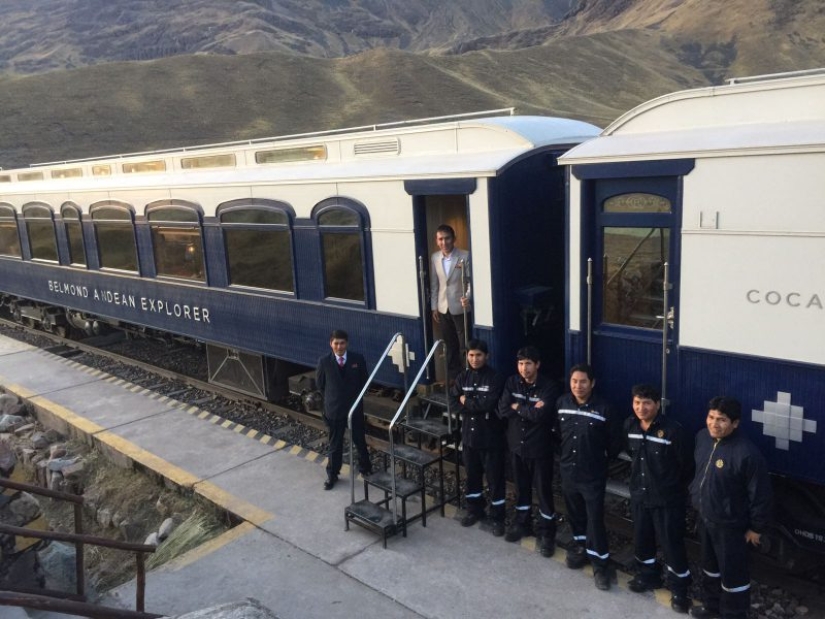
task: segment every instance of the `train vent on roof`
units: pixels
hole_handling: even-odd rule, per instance
[[[400,142],[398,138],[378,141],[369,141],[359,142],[354,145],[354,155],[359,156],[382,154],[387,154],[394,155],[400,153]]]

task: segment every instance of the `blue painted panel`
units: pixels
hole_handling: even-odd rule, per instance
[[[636,177],[675,176],[687,175],[695,166],[695,159],[676,159],[674,160],[654,160],[576,165],[572,166],[572,173],[579,180]]]
[[[668,386],[668,396],[671,402],[668,414],[673,416],[692,432],[704,428],[708,401],[718,395],[727,395],[739,399],[743,405],[743,418],[739,425],[761,450],[772,472],[825,485],[825,368],[803,364],[684,348],[678,348],[673,359],[676,377]],[[610,360],[597,358],[597,390],[630,415],[630,390],[633,384],[644,382],[659,384],[658,374],[641,371],[637,356],[643,353],[631,341],[622,347],[616,347]],[[786,449],[777,446],[777,439],[765,434],[765,425],[754,417],[753,411],[757,411],[757,419],[761,419],[766,402],[777,403],[777,392],[790,393],[790,405],[803,409],[796,411],[798,418],[792,422],[787,414],[788,407],[774,404],[786,427],[802,428],[794,437],[802,440],[788,440]],[[567,334],[567,361],[569,366],[585,358],[586,340],[584,333],[571,332]],[[598,367],[609,368],[599,373]]]
[[[295,269],[297,277],[296,289],[302,299],[322,301],[324,297],[322,273],[323,269],[320,245],[320,234],[313,220],[303,219],[296,219],[294,224],[293,235],[295,262]]]
[[[565,170],[555,165],[555,153],[545,152],[519,161],[490,183],[490,237],[491,271],[495,333],[490,342],[492,364],[499,368],[514,368],[516,351],[526,344],[536,345],[542,352],[542,371],[555,378],[563,374],[564,318],[564,238]],[[522,301],[531,298],[540,299],[539,306],[528,310]]]
[[[0,259],[0,278],[4,292],[54,305],[68,307],[98,315],[273,357],[308,366],[314,367],[319,356],[329,350],[329,333],[336,328],[348,330],[353,349],[363,352],[372,366],[395,332],[403,332],[414,350],[422,348],[420,320],[392,315],[383,315],[360,308],[348,308],[273,296],[251,294],[238,290],[223,290],[103,272],[89,272],[9,259]],[[396,386],[402,385],[402,376],[394,369],[386,368],[377,376],[380,383]],[[418,371],[419,358],[410,368],[413,373]]]
[[[459,179],[443,179],[409,180],[404,182],[405,191],[410,195],[468,195],[475,192],[477,185],[477,180],[474,178],[461,178]]]
[[[743,418],[739,425],[762,450],[772,471],[825,485],[825,374],[825,368],[776,360],[687,349],[680,349],[680,391],[674,403],[672,414],[676,415],[683,424],[693,429],[703,428],[708,401],[716,395],[727,395],[739,399],[743,406]],[[759,411],[765,411],[765,402],[777,402],[777,392],[790,393],[790,406],[800,407],[798,420],[790,421],[786,405],[773,405],[779,410],[778,419],[786,424],[803,428],[795,436],[802,441],[788,440],[787,449],[778,446],[775,438],[765,435],[765,424],[753,419],[755,410],[757,419],[762,417]]]
[[[145,277],[156,277],[157,274],[151,237],[151,231],[147,223],[144,221],[135,224],[135,234],[140,273]]]
[[[100,269],[100,263],[94,226],[92,221],[85,215],[82,224],[84,243],[88,268],[92,270]]]
[[[229,283],[228,267],[225,256],[223,236],[221,228],[216,225],[205,225],[203,229],[204,249],[204,255],[206,256],[207,282],[210,286],[217,287],[227,287]]]

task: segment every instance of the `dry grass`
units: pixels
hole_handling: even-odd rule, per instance
[[[85,534],[142,544],[150,533],[155,532],[167,517],[173,517],[179,524],[172,534],[147,561],[147,568],[154,568],[226,531],[230,527],[215,510],[194,500],[192,496],[165,487],[160,479],[132,470],[120,468],[110,463],[95,449],[83,455],[86,466],[80,485],[84,488],[85,504],[83,530]],[[85,560],[87,568],[87,581],[94,591],[104,592],[134,577],[137,564],[133,553],[89,545],[85,547]],[[53,530],[74,532],[73,510],[69,504],[43,500],[41,504]],[[113,526],[102,527],[95,515],[104,507],[115,517]],[[81,444],[71,444],[69,453],[78,453],[87,449]]]

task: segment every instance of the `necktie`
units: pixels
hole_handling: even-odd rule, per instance
[[[338,357],[338,364],[340,368],[343,368],[344,366],[344,358],[342,357]]]

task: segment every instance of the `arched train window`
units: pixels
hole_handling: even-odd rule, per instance
[[[147,205],[146,214],[150,229],[157,275],[206,282],[200,208],[195,205],[180,201],[165,202]]]
[[[54,262],[58,262],[58,256],[52,209],[44,204],[33,203],[23,206],[22,210],[30,246],[32,259]]]
[[[218,210],[227,256],[230,284],[294,293],[295,289],[291,232],[292,208],[282,202],[254,199],[233,201],[221,205]]]
[[[354,208],[336,201],[328,205],[318,205],[315,217],[320,234],[324,274],[324,297],[330,299],[366,302],[366,274],[364,221],[360,212]]]
[[[68,243],[70,264],[86,266],[87,262],[83,238],[80,209],[72,203],[65,203],[61,209],[61,213]]]
[[[21,249],[16,218],[16,213],[13,207],[7,204],[0,204],[0,255],[21,258]]]
[[[107,268],[127,271],[138,272],[138,262],[133,219],[133,212],[131,208],[123,203],[107,202],[95,204],[90,207],[90,212],[94,226],[101,268]]]

